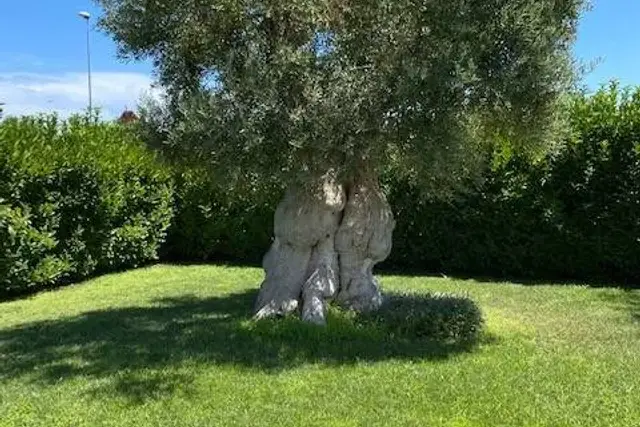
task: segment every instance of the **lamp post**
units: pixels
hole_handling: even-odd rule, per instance
[[[92,91],[91,68],[90,43],[90,18],[91,16],[89,12],[83,11],[78,13],[79,16],[86,21],[87,25],[86,36],[87,58],[88,82],[89,109],[89,113],[91,114],[92,108]]]

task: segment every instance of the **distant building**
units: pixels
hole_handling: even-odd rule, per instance
[[[118,120],[119,123],[123,123],[124,124],[136,122],[139,120],[138,116],[132,111],[125,108]]]

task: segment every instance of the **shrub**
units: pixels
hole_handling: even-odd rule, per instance
[[[205,168],[174,166],[175,186],[175,217],[168,233],[167,243],[163,252],[166,259],[186,261],[199,261],[220,260],[250,263],[259,263],[270,244],[273,228],[273,215],[275,208],[277,192],[254,187],[248,190],[232,189],[226,188],[218,183]]]
[[[70,269],[68,261],[55,256],[54,251],[56,244],[53,233],[45,229],[39,230],[33,226],[30,216],[19,208],[12,208],[7,205],[0,204],[0,289],[8,293],[25,289],[31,286],[42,286],[52,284]]]
[[[92,274],[136,266],[157,258],[159,249],[172,216],[172,187],[170,175],[129,129],[113,123],[101,123],[84,117],[74,117],[67,121],[59,121],[54,115],[4,120],[0,125],[0,258],[1,294],[14,294],[85,277]]]
[[[624,91],[612,85],[591,96],[575,96],[568,106],[572,136],[566,139],[560,149],[533,163],[514,156],[498,167],[486,171],[482,185],[467,193],[459,193],[451,200],[420,200],[417,188],[391,174],[388,185],[390,203],[396,214],[397,224],[394,234],[394,249],[385,265],[394,269],[411,269],[438,273],[543,279],[562,279],[613,282],[636,287],[640,282],[640,90]]]
[[[77,116],[64,122],[50,116],[3,120],[0,124],[0,293],[15,293],[79,279],[93,274],[136,266],[157,258],[160,250],[165,260],[189,261],[225,260],[258,263],[271,242],[273,211],[283,188],[257,179],[248,179],[243,187],[229,185],[202,166],[178,164],[183,153],[162,153],[174,162],[171,166],[157,161],[155,154],[132,133],[137,129]],[[640,89],[626,91],[612,85],[591,96],[576,96],[567,105],[572,136],[565,138],[560,148],[533,163],[515,155],[485,173],[481,184],[448,200],[422,199],[418,188],[390,169],[385,184],[397,219],[393,252],[382,268],[439,273],[545,279],[597,280],[638,286],[640,279]],[[162,136],[158,134],[149,144],[157,147]]]
[[[385,296],[384,302],[380,309],[373,312],[361,314],[360,318],[362,322],[376,324],[388,333],[411,339],[419,339],[451,343],[470,343],[477,340],[483,327],[483,320],[481,311],[474,301],[466,297],[442,294],[425,295],[421,294],[390,294]]]
[[[394,248],[382,269],[413,270],[422,272],[538,279],[564,279],[622,283],[628,286],[640,284],[640,113],[640,89],[625,92],[613,84],[593,95],[575,95],[566,104],[570,130],[557,149],[534,162],[514,154],[485,172],[479,184],[446,200],[422,198],[420,189],[400,177],[408,175],[389,169],[384,184],[397,221],[394,233]],[[259,261],[270,244],[273,214],[281,189],[274,185],[231,187],[202,167],[174,167],[176,187],[176,212],[163,253],[166,259],[195,261],[228,260],[252,263]],[[163,154],[175,160],[186,154],[172,151]],[[155,135],[156,148],[162,135]]]

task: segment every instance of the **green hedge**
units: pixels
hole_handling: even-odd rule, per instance
[[[281,191],[275,184],[267,188],[227,188],[214,180],[205,168],[161,164],[152,152],[135,137],[131,128],[77,117],[63,123],[52,117],[6,119],[0,123],[0,294],[18,293],[79,279],[94,274],[136,266],[162,256],[164,260],[259,262],[271,242],[273,212]],[[515,156],[486,172],[483,183],[472,191],[458,194],[448,201],[422,199],[416,187],[400,180],[390,171],[385,183],[397,221],[392,254],[382,268],[406,271],[543,279],[595,280],[636,285],[640,280],[640,91],[621,91],[614,84],[592,96],[575,96],[569,108],[571,134],[558,149],[534,163]]]
[[[559,149],[534,164],[514,156],[505,164],[487,172],[483,186],[470,193],[457,195],[452,201],[417,201],[417,189],[406,183],[391,180],[389,200],[396,211],[398,222],[394,237],[394,250],[386,265],[395,269],[413,269],[432,272],[540,279],[565,279],[623,283],[632,286],[640,284],[640,90],[622,91],[613,85],[591,96],[576,97],[570,105],[570,126],[574,135]]]
[[[228,261],[246,264],[259,264],[270,243],[273,230],[273,216],[278,196],[277,191],[263,191],[259,195],[257,188],[250,191],[228,191],[213,181],[205,168],[174,166],[175,198],[175,216],[168,233],[167,242],[163,249],[163,258],[175,261]]]
[[[67,121],[60,121],[54,116],[5,119],[0,124],[0,294],[17,294],[86,277],[90,275],[137,266],[156,258],[172,216],[172,183],[170,174],[127,128],[111,123],[101,123],[87,118],[75,117]]]
[[[457,194],[449,201],[421,199],[418,188],[396,179],[391,170],[386,183],[389,199],[397,219],[393,250],[383,269],[464,275],[548,279],[566,279],[637,284],[640,279],[640,91],[622,91],[613,85],[591,96],[576,96],[568,107],[572,133],[558,149],[534,163],[516,156],[486,172],[482,185],[468,192]],[[224,259],[252,263],[260,260],[269,245],[277,194],[258,204],[241,191],[224,192],[208,178],[206,172],[193,170],[177,175],[176,217],[171,228],[166,253],[167,258],[196,261]]]

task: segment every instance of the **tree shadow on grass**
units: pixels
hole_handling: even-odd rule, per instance
[[[617,308],[628,312],[631,318],[636,322],[640,323],[640,290],[623,289],[621,292],[611,293],[605,293],[600,297],[605,301],[612,304]]]
[[[325,328],[306,324],[293,318],[255,322],[250,320],[249,310],[256,296],[256,291],[242,293],[205,299],[190,297],[158,300],[153,306],[124,308],[86,313],[75,317],[32,323],[0,331],[0,380],[25,376],[32,381],[52,383],[80,376],[96,378],[116,376],[117,380],[109,392],[124,395],[137,402],[171,393],[178,384],[185,385],[194,379],[179,366],[185,363],[227,364],[265,372],[277,372],[312,363],[335,365],[380,361],[388,359],[444,359],[454,354],[471,351],[476,343],[464,343],[413,341],[391,336],[374,327],[355,322],[345,314],[333,311]]]

